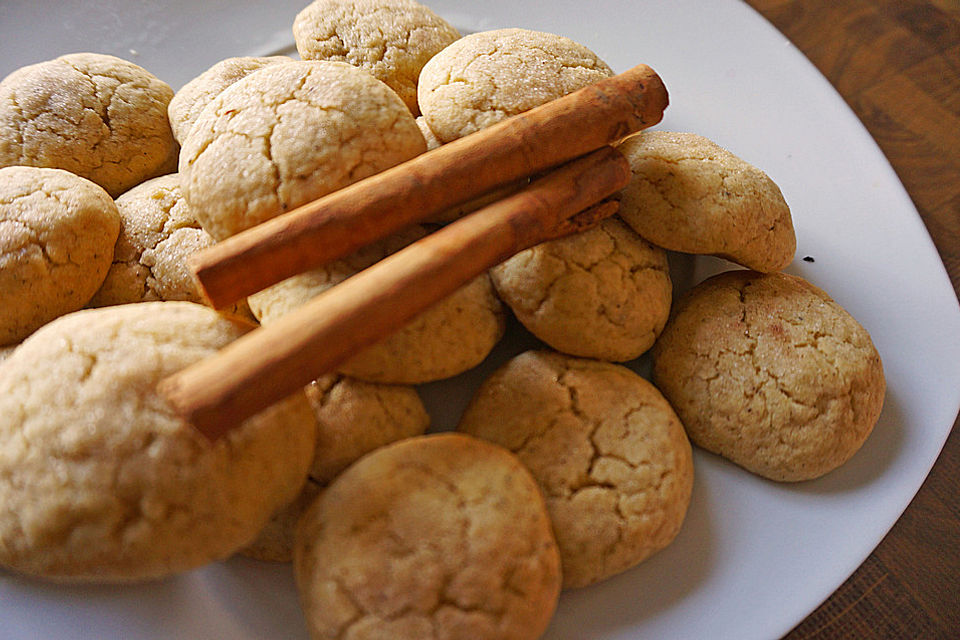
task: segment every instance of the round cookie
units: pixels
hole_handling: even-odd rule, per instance
[[[790,210],[779,188],[765,173],[707,139],[696,134],[655,131],[646,131],[625,141],[617,147],[629,160],[633,175],[631,182],[621,193],[620,216],[644,238],[663,248],[684,253],[717,255],[754,270],[765,272],[777,271],[787,266],[794,256],[796,242]]]
[[[267,562],[287,563],[292,561],[295,530],[302,516],[322,492],[323,487],[309,476],[300,493],[292,502],[275,513],[251,543],[239,551],[240,555]]]
[[[427,7],[413,0],[315,0],[296,16],[293,26],[293,33],[300,56],[305,60],[329,60],[345,62],[365,70],[394,90],[414,115],[419,114],[417,99],[417,83],[422,66],[436,54],[460,37],[457,30]]]
[[[677,411],[693,443],[718,454],[759,475],[778,481],[797,481],[816,478],[841,465],[857,451],[877,423],[886,388],[880,357],[865,329],[823,291],[799,277],[778,273],[768,274],[739,270],[717,275],[689,290],[678,302],[670,320],[654,348],[654,381]]]
[[[170,100],[167,111],[173,134],[176,140],[181,143],[185,141],[190,129],[205,106],[227,87],[257,70],[269,65],[293,61],[289,56],[269,56],[267,57],[231,57],[217,63],[184,85]]]
[[[493,442],[513,451],[531,471],[545,495],[561,555],[564,588],[580,587],[592,584],[630,568],[669,544],[679,531],[689,505],[693,480],[692,448],[674,411],[653,385],[623,366],[592,360],[574,358],[547,351],[529,351],[512,358],[481,385],[463,415],[458,430]]]
[[[181,149],[179,170],[184,196],[204,230],[218,241],[300,205],[422,153],[426,146],[412,115],[393,91],[367,73],[345,63],[295,61],[270,65],[234,83],[212,100],[198,117]]]
[[[431,59],[421,71],[418,88],[419,107],[429,127],[441,142],[449,142],[567,94],[612,75],[611,69],[590,50],[569,38],[548,33],[512,28],[470,34],[453,43]]]
[[[167,117],[167,107],[173,95],[172,89],[143,68],[114,56],[92,53],[76,53],[17,69],[0,83],[0,166],[23,165],[64,169],[98,183],[114,198],[145,179],[175,171],[178,151]]]
[[[100,286],[109,268],[120,226],[118,210],[111,197],[97,184],[63,170],[20,166],[0,168],[0,289],[3,301],[0,305],[0,345],[18,342],[50,320],[83,307]]]
[[[227,556],[252,540],[276,509],[294,499],[304,483],[314,447],[315,427],[311,410],[303,394],[297,394],[244,422],[214,444],[176,415],[154,390],[160,379],[219,350],[247,330],[203,306],[185,302],[151,302],[75,312],[45,326],[21,344],[0,369],[0,566],[23,573],[60,581],[116,582],[149,579],[184,571]]]
[[[338,369],[341,373],[367,381],[394,384],[418,384],[454,376],[479,364],[503,335],[505,328],[504,312],[487,275],[483,274],[419,315],[402,328],[352,357]],[[289,311],[300,306],[317,295],[425,235],[425,228],[414,226],[400,233],[368,246],[343,259],[290,278],[250,296],[248,300],[251,309],[262,325],[268,325]]]
[[[447,433],[408,439],[379,449],[358,461],[337,478],[305,514],[297,531],[294,571],[312,638],[341,638],[349,626],[350,636],[398,639],[455,638],[514,640],[538,638],[544,631],[556,606],[561,580],[557,548],[542,497],[528,471],[505,449],[464,435]]]
[[[490,275],[498,294],[530,332],[555,349],[571,355],[615,361],[626,361],[638,357],[652,346],[667,320],[672,296],[672,286],[665,252],[642,239],[617,218],[609,218],[596,227],[585,232],[540,244],[519,253],[490,270]]]

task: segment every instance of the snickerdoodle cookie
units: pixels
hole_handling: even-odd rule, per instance
[[[654,380],[675,408],[693,442],[757,474],[779,481],[798,481],[818,477],[841,465],[858,450],[876,423],[884,400],[885,384],[881,360],[866,330],[826,293],[801,278],[780,273],[768,274],[739,270],[717,275],[691,289],[681,298],[654,349]]]
[[[418,89],[419,107],[429,127],[441,142],[448,142],[545,103],[612,75],[611,69],[590,50],[569,38],[548,33],[512,28],[470,34],[451,44],[431,59],[424,67],[420,75]]]
[[[424,311],[402,328],[352,357],[338,369],[341,373],[372,382],[399,384],[417,384],[454,376],[477,365],[486,357],[505,332],[505,319],[503,309],[486,274],[482,274],[443,300]],[[290,278],[250,296],[248,300],[251,310],[263,325],[269,325],[283,315],[356,273],[422,237],[426,232],[423,227],[414,226],[400,233],[370,245],[341,260]]]
[[[425,638],[457,638],[514,640],[538,638],[544,631],[556,606],[561,584],[559,555],[541,493],[532,477],[515,456],[498,446],[460,434],[449,433],[405,439],[367,455],[338,476],[304,516],[297,531],[294,570],[312,638],[370,637],[418,640]]]
[[[553,348],[572,355],[615,361],[626,361],[636,358],[651,347],[667,320],[672,296],[672,287],[665,251],[646,242],[617,218],[609,218],[591,230],[538,245],[519,253],[491,270],[490,275],[498,294],[528,330]]]
[[[652,384],[623,366],[592,360],[574,358],[547,351],[524,352],[506,363],[481,385],[462,418],[458,430],[496,443],[514,452],[533,474],[544,493],[561,553],[564,588],[586,586],[632,567],[670,543],[678,533],[686,513],[692,491],[693,473],[691,446],[674,411]]]
[[[215,64],[180,88],[169,102],[167,111],[174,137],[181,143],[185,140],[193,124],[205,106],[227,87],[257,70],[269,65],[293,61],[290,57],[284,56],[251,57],[246,56],[228,58]]]
[[[128,581],[154,578],[183,571],[229,555],[252,540],[276,510],[295,498],[304,483],[314,448],[315,423],[307,400],[301,392],[249,419],[213,443],[174,413],[156,392],[157,381],[217,351],[247,330],[205,307],[189,302],[151,302],[75,312],[46,325],[21,344],[0,368],[0,566],[23,573],[61,581]]]
[[[113,56],[93,53],[75,53],[18,69],[0,82],[0,166],[24,165],[65,169],[99,184],[114,197],[146,179],[175,170],[178,150],[167,117],[167,106],[174,94],[169,86],[141,67]]]
[[[99,288],[109,268],[120,225],[118,211],[112,198],[99,185],[64,170],[18,166],[0,168],[0,297],[0,345],[18,342],[49,320],[83,307]]]
[[[180,157],[180,177],[184,196],[204,230],[219,240],[424,152],[425,143],[413,116],[393,91],[370,75],[346,63],[322,61],[296,61],[266,66],[227,87],[204,108],[182,146]]]
[[[780,270],[790,263],[794,255],[796,242],[790,210],[779,188],[765,173],[704,137],[695,134],[658,131],[646,131],[627,140],[618,147],[629,160],[633,175],[631,183],[623,190],[619,215],[643,237],[663,248],[685,253],[717,255],[754,270],[768,272]]]
[[[445,47],[460,37],[458,31],[426,6],[413,0],[315,0],[298,14],[293,25],[293,33],[300,56],[305,60],[329,60],[345,62],[363,69],[392,88],[415,116],[419,112],[417,101],[417,81],[423,65]]]

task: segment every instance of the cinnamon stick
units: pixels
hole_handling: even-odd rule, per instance
[[[645,64],[626,71],[433,150],[233,236],[191,257],[189,263],[205,296],[215,308],[221,308],[288,277],[339,258],[414,223],[501,186],[568,161],[661,121],[669,97],[659,76]]]
[[[517,252],[541,242],[588,227],[616,211],[617,203],[611,201],[586,209],[625,186],[630,178],[629,163],[612,147],[605,147],[548,173],[514,195],[487,206],[427,236],[330,289],[272,324],[244,335],[213,356],[160,381],[159,391],[175,409],[211,439],[217,439],[247,418],[330,371],[353,354],[395,331],[415,316],[484,271]]]

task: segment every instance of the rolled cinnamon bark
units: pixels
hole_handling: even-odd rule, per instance
[[[359,350],[383,338],[479,274],[517,252],[541,242],[587,228],[615,212],[618,203],[610,201],[588,208],[627,185],[631,175],[628,161],[614,148],[604,147],[540,177],[519,192],[471,214],[414,243],[330,289],[270,325],[253,330],[214,355],[163,380],[158,390],[176,410],[212,440],[220,437],[237,424],[331,370]]]
[[[342,257],[373,241],[496,188],[566,162],[659,122],[668,103],[668,94],[659,76],[647,65],[638,66],[440,147],[265,222],[193,255],[189,261],[205,296],[215,308],[221,308],[288,277]]]

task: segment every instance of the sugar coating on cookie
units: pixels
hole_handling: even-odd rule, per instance
[[[420,154],[426,146],[412,115],[393,91],[367,73],[345,63],[321,61],[296,61],[266,66],[228,87],[203,109],[181,149],[179,168],[184,196],[203,228],[218,241],[330,192]]]
[[[228,58],[218,62],[183,86],[175,94],[169,103],[167,111],[174,137],[181,143],[185,140],[193,124],[205,106],[227,87],[257,70],[269,65],[293,61],[289,56],[275,56],[257,57],[246,56]]]
[[[176,415],[155,390],[159,380],[219,350],[248,330],[205,307],[189,302],[151,302],[75,312],[46,325],[21,344],[0,369],[0,567],[55,580],[108,582],[150,579],[182,571],[228,556],[252,539],[276,510],[294,499],[305,480],[314,447],[315,427],[312,412],[302,392],[248,419],[214,444]]]
[[[99,288],[109,268],[120,225],[118,212],[113,200],[99,185],[63,170],[20,166],[0,168],[0,289],[2,296],[0,307],[0,345],[19,342],[36,329],[57,317],[83,307]]]
[[[436,54],[460,37],[456,29],[426,6],[413,0],[315,0],[296,16],[293,26],[293,33],[299,54],[303,60],[330,60],[344,62],[365,70],[392,88],[415,116],[419,113],[417,98],[417,83],[422,67]]]
[[[653,385],[623,366],[544,351],[529,351],[512,358],[480,386],[462,418],[457,430],[493,442],[513,451],[531,471],[545,495],[561,554],[564,588],[590,585],[630,568],[669,544],[679,531],[689,505],[693,479],[692,449],[677,415]]]
[[[394,384],[417,384],[454,376],[477,365],[486,357],[505,332],[505,319],[503,309],[486,274],[482,274],[417,316],[402,328],[352,357],[338,368],[341,373],[367,381]],[[251,310],[265,327],[314,297],[425,235],[424,227],[415,226],[366,247],[343,259],[290,278],[250,296],[248,300]]]
[[[560,564],[556,545],[542,497],[536,483],[517,458],[501,447],[459,434],[448,433],[407,439],[380,449],[359,460],[333,482],[301,520],[296,539],[294,571],[312,638],[378,637],[399,639],[455,638],[520,640],[538,638],[543,633],[555,608],[560,589]]]
[[[692,288],[678,301],[674,313],[654,348],[654,381],[672,403],[694,443],[764,477],[780,481],[797,481],[816,478],[840,466],[860,448],[878,420],[886,388],[881,360],[866,330],[825,292],[801,278],[780,273],[768,274],[739,270],[718,275]]]
[[[672,294],[672,286],[665,251],[645,241],[618,219],[610,218],[588,231],[537,245],[519,253],[490,270],[490,275],[498,294],[528,330],[553,348],[572,355],[615,361],[626,361],[638,357],[652,346],[667,320]]]
[[[419,78],[418,95],[419,107],[429,127],[440,141],[448,142],[545,103],[612,75],[611,69],[588,48],[566,37],[542,32],[512,28],[470,34],[453,43],[435,56],[424,67]]]
[[[644,238],[661,247],[684,253],[717,255],[754,270],[765,272],[777,271],[787,266],[794,256],[796,241],[790,210],[779,188],[765,173],[704,137],[695,134],[658,131],[647,131],[628,139],[618,147],[630,162],[633,178],[622,194],[619,215]]]
[[[99,184],[114,198],[145,179],[175,171],[178,151],[167,117],[167,107],[174,93],[168,85],[137,65],[113,56],[93,53],[75,53],[18,69],[0,82],[0,166],[24,165],[65,169]]]

